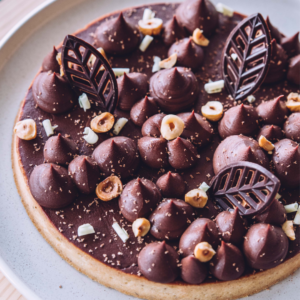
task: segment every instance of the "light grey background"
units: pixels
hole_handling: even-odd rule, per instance
[[[44,240],[30,221],[21,202],[14,183],[10,157],[11,149],[11,138],[14,120],[20,104],[45,55],[49,52],[52,46],[60,43],[66,34],[71,33],[84,26],[92,20],[114,10],[145,3],[151,3],[151,1],[90,0],[78,5],[56,17],[36,31],[22,44],[18,44],[16,51],[0,72],[0,131],[1,135],[0,148],[0,156],[1,160],[0,169],[0,256],[23,281],[43,300],[111,299],[135,299],[102,286],[94,282],[74,269],[58,256],[55,252]],[[300,0],[223,0],[222,2],[243,13],[247,14],[261,12],[265,18],[268,13],[273,24],[277,26],[287,35],[293,34],[300,29]],[[283,299],[295,300],[300,298],[299,271],[287,279],[269,290],[248,298],[252,300],[265,299],[270,299],[274,300]],[[220,1],[213,1],[215,4]]]

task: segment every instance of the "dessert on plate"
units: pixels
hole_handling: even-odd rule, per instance
[[[63,258],[78,270],[100,283],[136,297],[147,299],[235,299],[261,291],[283,279],[300,267],[300,208],[298,204],[300,179],[300,46],[298,33],[288,38],[269,20],[258,13],[246,17],[221,3],[214,6],[209,0],[188,0],[182,3],[163,3],[130,8],[101,17],[73,34],[66,35],[64,41],[46,56],[21,105],[14,130],[13,167],[17,186],[28,215],[42,235]]]

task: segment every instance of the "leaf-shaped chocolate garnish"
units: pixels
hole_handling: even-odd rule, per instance
[[[79,95],[86,93],[90,99],[94,100],[98,108],[103,111],[113,112],[117,104],[118,98],[118,91],[116,79],[114,73],[105,57],[95,48],[88,43],[72,35],[66,35],[62,48],[62,64],[65,76],[76,92]]]
[[[231,164],[222,169],[210,182],[211,187],[210,190],[211,195],[218,206],[223,210],[232,209],[236,207],[239,209],[241,215],[254,215],[261,212],[269,206],[274,199],[280,188],[280,181],[273,174],[263,167],[257,164],[249,162],[239,162],[237,163]]]
[[[227,90],[235,100],[243,100],[249,95],[253,94],[259,87],[263,81],[268,71],[271,52],[271,45],[270,47],[271,37],[268,28],[261,14],[257,13],[257,14],[252,15],[240,22],[232,31],[227,39],[223,53],[222,62],[223,76]]]

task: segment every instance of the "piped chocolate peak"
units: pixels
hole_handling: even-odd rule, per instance
[[[213,165],[214,173],[217,174],[221,169],[230,164],[237,162],[243,161],[247,161],[262,165],[264,168],[268,169],[269,165],[269,161],[267,156],[264,151],[259,145],[257,141],[251,138],[240,135],[235,135],[228,137],[220,143],[215,152],[213,158]]]
[[[165,44],[169,46],[170,45],[179,40],[184,38],[186,33],[185,32],[184,28],[180,26],[175,15],[173,15],[172,19],[166,22],[163,32],[163,40]]]
[[[147,76],[142,73],[137,73],[133,72],[133,73],[126,74],[126,73],[117,79],[117,82],[119,94],[119,101],[118,105],[121,110],[129,111],[136,102],[145,96],[148,90]]]
[[[264,125],[260,130],[257,136],[257,140],[259,140],[260,136],[264,136],[267,139],[272,142],[276,142],[283,138],[283,134],[282,130],[279,126],[275,125]]]
[[[156,104],[153,99],[153,98],[145,96],[145,98],[144,98],[133,105],[130,112],[130,117],[134,124],[138,126],[143,127],[142,126],[148,118],[158,113],[158,108]]]
[[[215,30],[218,25],[219,19],[218,13],[213,5],[210,1],[206,0],[187,0],[182,3],[176,10],[176,16],[178,21],[180,25],[184,27],[191,33],[197,28],[202,29],[205,36],[210,36]]]
[[[157,181],[156,184],[160,190],[164,198],[178,198],[180,199],[184,194],[186,186],[185,185],[183,178],[177,173],[171,173],[171,171],[170,171],[160,177]]]
[[[68,171],[63,167],[50,163],[47,163],[36,166],[32,172],[29,179],[29,184],[30,190],[32,194],[35,199],[41,206],[52,209],[59,209],[64,207],[70,204],[74,201],[77,196],[77,190],[75,185],[71,179],[68,175]]]
[[[96,47],[102,47],[105,52],[114,55],[118,55],[127,54],[133,51],[138,45],[140,40],[138,31],[133,24],[132,24],[124,17],[122,11],[118,16],[107,21],[102,23],[96,30],[95,35],[95,41]]]
[[[233,280],[237,279],[242,276],[245,270],[245,261],[243,256],[241,252],[237,247],[232,244],[222,241],[220,246],[216,252],[215,256],[213,258],[210,263],[210,272],[218,279],[224,281]]]
[[[218,129],[220,136],[224,139],[230,136],[241,134],[249,136],[253,136],[258,130],[258,116],[256,111],[254,107],[247,105],[242,104],[237,106],[233,107],[226,111],[223,117],[219,123]]]
[[[166,239],[171,240],[178,239],[194,218],[194,212],[193,207],[181,200],[172,198],[174,199],[166,199],[161,203],[159,205],[151,215],[149,219],[151,223],[151,227],[150,231],[151,235],[160,240]]]
[[[149,280],[156,282],[163,283],[169,283],[174,281],[178,277],[179,273],[179,269],[177,266],[177,262],[179,257],[176,251],[164,241],[160,242],[154,242],[149,244],[143,248],[138,257],[138,265],[139,269],[143,275]]]
[[[76,98],[70,86],[66,80],[62,77],[54,72],[54,73],[47,72],[49,73],[41,72],[35,79],[32,87],[33,95],[34,100],[38,107],[42,109],[43,111],[54,114],[58,114],[66,112],[72,108],[73,108]]]
[[[178,114],[178,118],[179,117],[183,120],[185,127],[183,132],[181,135],[182,137],[190,140],[191,142],[199,147],[207,145],[211,140],[213,134],[213,130],[209,122],[206,120],[200,115],[193,111],[190,113],[182,113]]]
[[[289,58],[294,56],[300,54],[300,48],[299,35],[299,31],[292,36],[290,37],[283,37],[281,43],[282,48],[284,49],[287,54]]]
[[[293,113],[289,116],[284,124],[284,129],[286,137],[299,143],[300,143],[300,112],[295,112],[297,113]]]
[[[279,227],[268,224],[259,223],[259,224],[252,225],[246,235],[243,246],[244,253],[246,257],[248,263],[252,268],[257,269],[264,270],[272,268],[280,264],[285,258],[287,254],[289,244],[288,239],[286,235],[283,230]]]
[[[193,105],[198,97],[199,91],[200,91],[198,82],[193,72],[185,68],[180,67],[173,68],[162,70],[154,74],[150,79],[150,94],[161,108],[164,112],[171,113],[175,113],[187,109]]]
[[[288,110],[284,101],[281,101],[281,98],[283,98],[283,94],[275,99],[263,102],[257,107],[257,112],[259,116],[265,124],[278,125],[282,125],[285,119],[288,112]]]
[[[232,243],[236,245],[238,245],[242,243],[244,235],[245,235],[246,231],[246,223],[244,219],[240,216],[237,206],[234,210],[230,211],[224,211],[218,214],[216,218],[216,224],[217,226],[222,239],[223,240],[228,243]]]
[[[181,276],[182,280],[188,283],[193,284],[199,284],[205,280],[207,276],[208,272],[206,264],[201,262],[196,258],[192,255],[182,258],[181,263],[182,267],[181,268]]]
[[[127,183],[119,199],[119,207],[122,214],[128,221],[132,222],[139,218],[143,217],[147,217],[154,209],[161,199],[161,195],[159,190],[155,184],[151,181],[147,179],[143,179],[137,178]]]
[[[172,167],[176,169],[185,169],[193,166],[196,164],[197,156],[197,151],[194,145],[190,142],[189,141],[179,137],[167,143],[169,155],[169,162]]]
[[[183,257],[190,255],[193,255],[195,246],[201,242],[206,242],[210,244],[214,249],[218,244],[219,240],[217,227],[215,223],[209,219],[205,218],[199,218],[192,222],[190,225],[182,235],[180,239],[179,245],[179,249],[181,250]]]
[[[131,176],[136,170],[138,166],[139,162],[139,158],[137,148],[135,141],[129,138],[120,136],[118,137],[114,137],[106,140],[96,147],[93,153],[93,158],[97,163],[100,169],[104,176],[109,176],[112,174],[116,174],[124,178]]]
[[[290,59],[289,64],[287,75],[287,79],[291,82],[299,86],[300,84],[300,54],[298,54]]]
[[[43,72],[47,72],[50,71],[59,73],[60,71],[60,66],[56,58],[58,53],[57,48],[56,50],[55,46],[54,46],[52,51],[48,54],[45,57],[42,63],[42,70]]]
[[[100,171],[98,167],[96,162],[91,158],[87,156],[82,155],[77,157],[71,161],[68,167],[68,172],[71,177],[75,183],[80,192],[84,194],[89,194],[95,191],[96,185],[100,180]]]
[[[277,28],[278,27],[273,26],[271,22],[270,23],[270,19],[268,15],[266,18],[266,23],[271,34],[271,37],[276,40],[276,41],[279,45],[281,42],[281,38],[282,38],[281,34]]]
[[[300,149],[299,144],[291,140],[287,139],[283,139],[275,144],[275,149],[273,152],[273,159],[275,171],[283,186],[294,188],[299,187],[300,181],[300,174],[299,170],[300,160]]]
[[[77,147],[74,141],[68,138],[64,137],[59,133],[57,136],[50,137],[46,142],[44,148],[44,156],[45,162],[50,163],[61,164],[63,165],[68,163],[73,159],[74,155],[78,153]]]
[[[204,52],[202,48],[198,45],[193,42],[192,38],[184,38],[174,43],[170,48],[168,52],[168,56],[172,56],[175,52],[177,55],[177,65],[193,69],[198,69],[201,65],[202,67],[204,56]]]

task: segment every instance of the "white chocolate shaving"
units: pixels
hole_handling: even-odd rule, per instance
[[[152,69],[152,73],[154,73],[160,70],[161,69],[159,64],[161,60],[161,58],[157,56],[154,56],[153,59],[154,63]]]
[[[155,17],[155,14],[151,9],[147,8],[144,10],[143,16],[143,20],[146,21]]]
[[[232,53],[231,56],[231,57],[235,62],[237,60],[238,56],[236,53]]]
[[[86,224],[84,224],[78,227],[78,237],[86,235],[95,233],[95,231],[92,225],[88,223]]]
[[[247,100],[250,104],[254,102],[255,102],[256,98],[252,95],[249,95],[247,98]]]
[[[123,73],[129,73],[130,71],[130,69],[128,68],[112,68],[113,72],[114,72],[115,76],[121,76],[125,74]]]
[[[275,199],[279,200],[281,197],[281,196],[278,192],[275,197]]]
[[[233,9],[221,3],[218,3],[216,6],[216,10],[221,13],[225,16],[232,17],[234,12]]]
[[[287,205],[284,206],[286,213],[290,213],[295,212],[298,210],[299,206],[297,202],[295,202],[295,203]]]
[[[42,124],[45,130],[46,134],[48,137],[54,134],[54,129],[58,127],[58,125],[54,125],[54,126],[51,125],[51,121],[48,119],[44,120],[43,120]]]
[[[91,108],[91,105],[89,100],[86,94],[84,92],[78,99],[80,107],[84,109],[85,113],[86,111],[86,110]]]
[[[204,190],[202,191],[207,192],[207,190],[211,187],[205,183],[207,182],[203,182],[199,187],[199,189]]]
[[[127,120],[129,119],[125,118],[121,117],[123,118],[118,119],[114,126],[113,130],[113,134],[118,135],[122,129],[126,124],[129,121]]]
[[[117,234],[123,242],[124,243],[128,240],[129,236],[127,232],[124,228],[120,227],[120,225],[116,222],[115,221],[112,225],[113,228]]]
[[[153,40],[154,38],[152,36],[146,35],[142,41],[139,47],[139,49],[143,52],[145,52],[148,47]]]
[[[218,80],[220,81],[210,82],[206,83],[204,86],[205,91],[209,94],[217,93],[221,92],[224,87],[224,80]]]
[[[89,127],[85,127],[84,131],[83,132],[84,136],[83,137],[86,141],[87,143],[91,144],[95,144],[98,140],[98,135]]]
[[[298,207],[298,209],[294,219],[293,222],[295,225],[300,225],[300,207]]]

